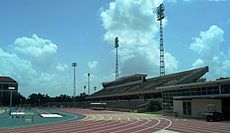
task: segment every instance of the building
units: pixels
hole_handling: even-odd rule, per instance
[[[163,114],[166,115],[176,115],[185,117],[204,118],[206,112],[210,111],[214,111],[221,112],[225,119],[230,119],[230,79],[220,79],[213,81],[207,81],[206,83],[204,79],[202,82],[201,78],[204,74],[208,72],[208,66],[196,69],[175,73],[159,77],[157,77],[146,79],[147,75],[143,74],[137,74],[125,77],[120,78],[114,81],[102,83],[103,89],[85,98],[89,101],[101,101],[109,103],[113,102],[112,106],[119,106],[122,108],[128,107],[127,108],[133,107],[127,105],[136,105],[139,109],[139,105],[144,103],[143,101],[148,102],[148,99],[155,98],[162,98]],[[119,104],[120,100],[123,105]],[[130,104],[135,102],[135,104]]]
[[[156,97],[161,97],[161,90],[155,88],[163,86],[168,86],[182,84],[191,83],[195,82],[207,72],[208,72],[208,67],[204,67],[200,68],[176,73],[158,77],[151,78],[147,79],[146,76],[148,75],[144,74],[137,74],[125,77],[123,77],[111,82],[106,82],[102,83],[103,89],[85,98],[88,100],[96,101],[109,100],[122,100],[143,99],[148,99]]]
[[[179,116],[187,117],[204,118],[205,116],[205,112],[212,110],[223,113],[224,118],[226,119],[230,119],[230,103],[229,105],[230,99],[230,79],[218,79],[220,80],[203,82],[193,83],[184,84],[159,87],[156,89],[162,92],[163,106],[163,111],[165,115],[168,115],[174,113],[178,115]]]
[[[196,69],[175,73],[163,76],[146,79],[147,75],[145,74],[136,74],[120,78],[114,81],[102,83],[103,89],[91,95],[86,97],[86,101],[91,102],[107,102],[106,106],[109,108],[119,108],[119,110],[124,109],[129,110],[135,110],[139,111],[143,106],[143,105],[147,105],[149,99],[156,98],[161,98],[162,96],[162,90],[155,88],[159,87],[175,85],[191,83],[197,82],[207,71],[208,73],[208,67],[204,67]]]
[[[0,106],[1,106],[8,101],[8,96],[9,98],[10,92],[9,87],[13,87],[15,88],[14,92],[16,91],[17,93],[18,89],[18,85],[17,81],[16,81],[10,77],[2,76],[0,76]]]

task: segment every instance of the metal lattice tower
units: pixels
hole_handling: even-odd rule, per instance
[[[160,76],[164,76],[165,74],[165,66],[164,57],[164,53],[163,38],[163,32],[162,19],[164,19],[164,6],[165,5],[161,4],[160,5],[157,9],[157,20],[160,21]]]
[[[119,74],[118,61],[118,48],[119,46],[118,41],[119,43],[118,37],[115,38],[115,42],[116,56],[116,61],[115,74],[115,79],[118,79],[119,78]]]
[[[90,73],[88,73],[88,95],[90,95]]]
[[[73,92],[73,97],[76,97],[76,69],[77,63],[72,63],[72,67],[74,68],[74,79]]]

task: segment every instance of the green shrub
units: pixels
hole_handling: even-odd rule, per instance
[[[157,98],[159,99],[151,99],[149,103],[149,107],[151,111],[158,111],[162,110],[162,103],[161,99]]]

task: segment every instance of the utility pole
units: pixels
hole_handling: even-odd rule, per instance
[[[164,76],[165,74],[165,69],[164,54],[163,39],[163,30],[162,21],[164,18],[164,6],[165,5],[161,4],[160,5],[157,9],[157,20],[160,21],[160,76]]]
[[[115,74],[115,79],[116,81],[119,77],[119,73],[118,62],[118,48],[119,46],[118,41],[119,43],[118,37],[115,38],[115,42],[116,56],[116,61]]]

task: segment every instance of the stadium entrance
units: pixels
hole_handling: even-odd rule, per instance
[[[223,115],[225,120],[230,120],[230,103],[229,105],[230,98],[224,98],[223,100],[222,98],[222,102],[223,110],[222,108]]]

